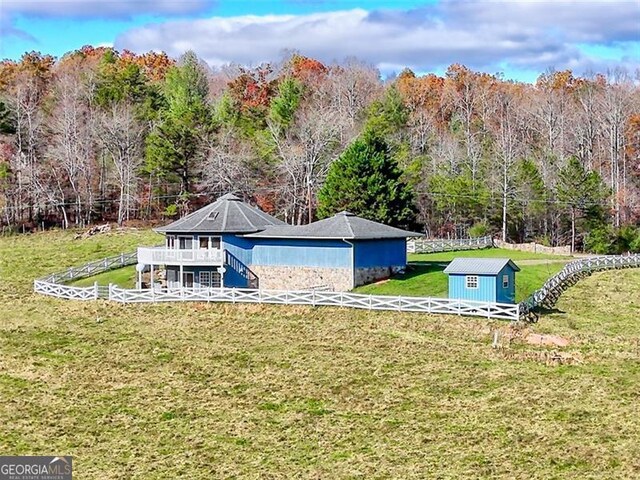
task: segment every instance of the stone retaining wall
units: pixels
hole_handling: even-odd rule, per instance
[[[263,289],[284,290],[307,290],[316,287],[325,286],[335,291],[347,291],[353,289],[352,284],[353,280],[350,268],[334,268],[289,266],[264,266],[252,265],[251,269],[259,279],[259,287]]]
[[[496,247],[505,249],[522,251],[536,253],[560,255],[571,255],[571,247],[569,246],[550,247],[533,242],[517,244],[513,244],[500,241],[502,240],[493,240]]]

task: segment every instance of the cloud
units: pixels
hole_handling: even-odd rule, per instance
[[[0,37],[13,37],[29,41],[37,40],[29,33],[16,27],[16,17],[59,19],[63,18],[84,19],[112,19],[125,20],[140,15],[148,14],[181,15],[204,11],[208,8],[216,4],[216,0],[0,0]]]
[[[116,47],[137,51],[164,50],[175,57],[190,48],[212,65],[219,65],[231,62],[253,64],[276,59],[286,50],[295,50],[327,62],[353,56],[388,70],[406,66],[418,71],[438,70],[452,63],[463,63],[471,67],[492,72],[503,70],[505,65],[515,69],[542,71],[549,67],[594,69],[598,67],[598,58],[587,56],[578,44],[614,45],[638,41],[639,4],[635,2],[590,1],[581,3],[538,1],[500,1],[466,2],[446,1],[412,10],[379,10],[369,12],[363,9],[295,15],[242,16],[172,21],[135,28],[120,35],[116,40]]]
[[[7,13],[50,18],[115,18],[122,19],[144,14],[183,14],[202,11],[216,2],[208,0],[67,0],[3,0],[3,8]]]

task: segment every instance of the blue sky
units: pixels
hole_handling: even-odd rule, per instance
[[[0,57],[17,59],[26,51],[37,50],[57,56],[86,44],[111,45],[136,51],[163,50],[175,57],[190,48],[214,67],[230,63],[253,65],[266,61],[276,61],[292,49],[329,63],[354,57],[375,65],[387,76],[407,66],[420,73],[431,72],[442,73],[450,63],[461,63],[488,73],[503,73],[506,78],[531,81],[547,69],[570,69],[579,74],[598,72],[623,67],[633,72],[640,67],[640,3],[636,0],[595,0],[573,1],[529,0],[371,0],[365,1],[307,0],[0,0]]]

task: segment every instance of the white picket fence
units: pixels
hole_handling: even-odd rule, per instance
[[[397,296],[355,294],[346,292],[314,291],[290,291],[225,288],[195,289],[124,289],[110,284],[108,298],[113,301],[125,303],[171,302],[180,301],[274,304],[289,305],[328,306],[373,310],[380,310],[473,316],[511,320],[519,320],[519,305],[438,298]]]
[[[407,253],[432,253],[448,251],[468,250],[488,248],[494,246],[492,237],[487,236],[483,237],[462,239],[424,239],[420,238],[407,240]]]
[[[541,307],[548,308],[552,308],[556,303],[561,294],[568,288],[576,283],[582,278],[598,271],[627,268],[640,268],[640,254],[632,254],[634,255],[610,256],[603,256],[583,258],[567,263],[563,269],[545,282],[542,287],[534,292],[524,301],[520,303],[520,313],[523,318],[527,318],[533,320],[537,319],[536,310]]]

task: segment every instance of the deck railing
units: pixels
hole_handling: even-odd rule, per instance
[[[407,253],[433,253],[447,251],[467,250],[488,248],[494,246],[492,236],[486,236],[484,237],[461,239],[409,239],[407,242]]]
[[[196,264],[200,265],[205,264],[210,264],[221,265],[223,261],[223,249],[171,249],[163,246],[157,247],[139,247],[137,253],[139,262],[145,264]]]

